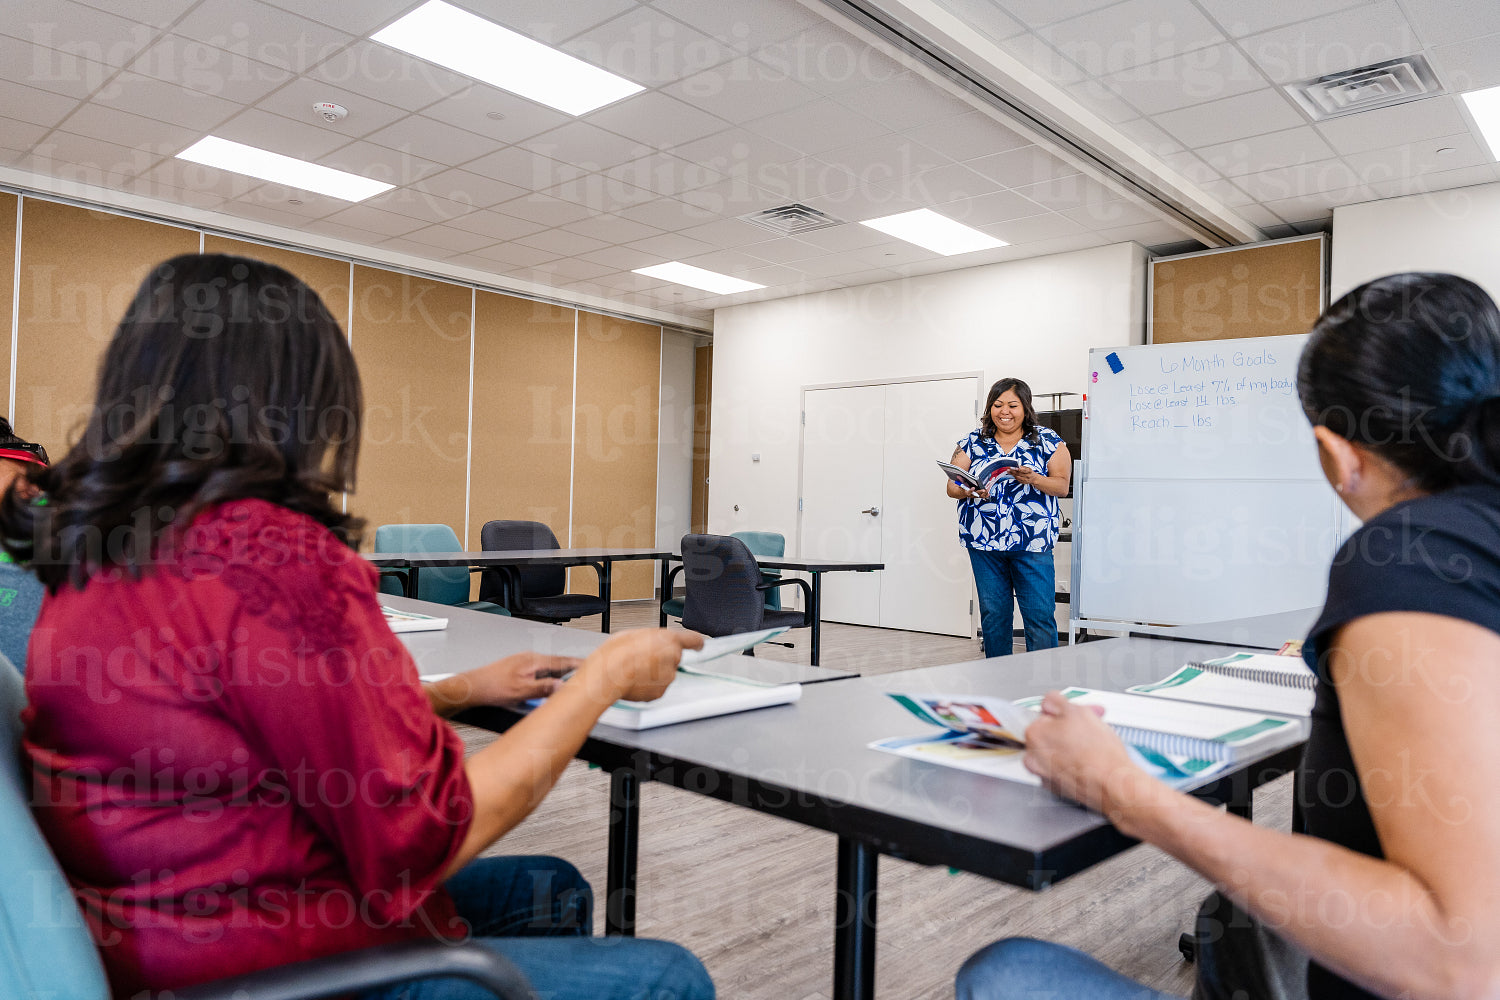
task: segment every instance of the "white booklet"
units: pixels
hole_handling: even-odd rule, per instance
[[[661,698],[650,702],[618,701],[601,715],[599,723],[625,729],[640,730],[778,705],[790,704],[800,699],[801,685],[797,683],[770,685],[744,680],[679,671],[678,675]]]
[[[409,611],[402,611],[382,605],[381,609],[387,623],[394,633],[402,633],[441,630],[447,628],[449,619],[435,617]]]
[[[1130,693],[1300,717],[1310,716],[1314,701],[1315,675],[1300,657],[1260,654],[1239,653],[1211,660],[1190,662],[1160,681],[1129,688]]]
[[[702,670],[701,665],[722,657],[742,652],[789,631],[785,626],[746,633],[717,637],[706,637],[701,649],[688,649],[683,651],[679,664],[679,670],[711,676],[724,676]]]

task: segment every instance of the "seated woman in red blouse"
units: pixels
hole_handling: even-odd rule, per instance
[[[9,494],[0,505],[0,537],[49,587],[30,652],[24,746],[32,765],[36,816],[72,883],[118,996],[176,988],[213,978],[388,942],[472,934],[513,960],[545,998],[711,998],[714,987],[692,954],[664,942],[591,938],[591,894],[576,869],[552,858],[478,858],[479,853],[522,820],[547,792],[603,710],[618,698],[651,699],[665,691],[683,648],[702,644],[696,634],[650,630],[616,635],[583,661],[566,685],[555,680],[572,662],[525,653],[427,687],[380,614],[374,570],[354,552],[362,524],[340,510],[337,494],[354,486],[362,391],[348,343],[316,294],[281,268],[232,256],[184,256],[159,265],[144,282],[113,337],[100,371],[95,408],[81,440],[37,481],[48,501],[36,506]],[[461,741],[440,716],[473,705],[509,702],[551,695],[509,732],[465,762]],[[389,993],[412,998],[469,998],[474,987],[458,980],[432,980]]]

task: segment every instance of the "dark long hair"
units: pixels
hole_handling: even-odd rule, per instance
[[[163,533],[212,505],[236,499],[259,498],[310,515],[350,545],[356,544],[363,523],[339,511],[331,494],[353,487],[361,426],[362,396],[357,370],[346,339],[317,294],[289,272],[264,262],[226,255],[184,255],[159,264],[144,281],[117,328],[101,363],[93,409],[82,436],[55,465],[31,477],[45,493],[46,504],[23,503],[11,491],[0,505],[0,540],[16,559],[30,562],[41,580],[54,590],[68,580],[80,587],[104,566],[121,566],[137,577],[148,564]]]
[[[1500,312],[1488,294],[1472,281],[1440,272],[1389,275],[1360,286],[1339,299],[1319,319],[1299,362],[1298,390],[1308,420],[1389,460],[1410,477],[1413,486],[1431,491],[1474,482],[1500,483]]]
[[[992,406],[998,397],[1005,392],[1013,390],[1023,407],[1023,417],[1022,430],[1023,436],[1034,443],[1038,441],[1036,416],[1032,401],[1032,394],[1027,383],[1017,378],[1007,377],[999,380],[992,385],[987,395],[983,410],[980,428],[982,437],[993,439],[998,431],[991,415]]]

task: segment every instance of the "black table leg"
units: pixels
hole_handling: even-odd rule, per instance
[[[601,632],[608,633],[610,629],[611,576],[612,560],[605,559],[599,566],[600,580],[599,578],[600,595],[603,601],[603,610],[601,620]]]
[[[811,665],[816,666],[820,663],[821,593],[821,574],[814,571],[811,575],[811,616],[812,620],[811,629]]]
[[[660,560],[659,605],[659,627],[666,628],[668,623],[667,615],[663,606],[670,597],[668,590],[670,573],[669,569],[670,560]]]
[[[607,854],[607,891],[605,917],[605,934],[635,937],[635,907],[640,799],[640,780],[634,772],[623,767],[611,772],[611,802]]]
[[[408,571],[405,582],[405,597],[416,599],[418,593],[418,579],[419,567],[414,565],[408,566]]]
[[[837,884],[833,1000],[874,1000],[876,922],[877,870],[878,852],[872,847],[840,836],[837,850]]]

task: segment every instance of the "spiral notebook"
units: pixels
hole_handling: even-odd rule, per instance
[[[1312,713],[1316,676],[1299,657],[1263,654],[1237,653],[1216,659],[1190,662],[1160,681],[1128,688],[1129,692],[1185,701],[1303,717]]]

